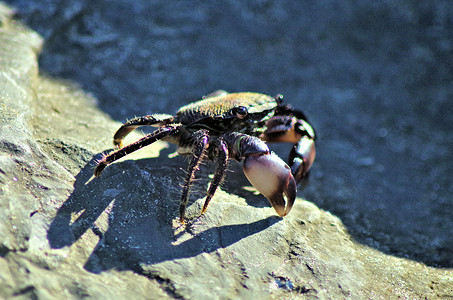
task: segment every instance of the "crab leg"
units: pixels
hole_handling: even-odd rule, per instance
[[[193,182],[195,177],[195,173],[199,168],[199,166],[205,155],[206,151],[208,147],[208,135],[206,131],[202,130],[195,133],[195,142],[194,147],[192,152],[193,154],[191,158],[184,183],[183,188],[180,205],[180,222],[184,224],[184,218],[189,196],[191,186]],[[197,133],[202,136],[197,137]]]
[[[179,126],[168,126],[166,127],[162,127],[139,140],[123,148],[117,150],[106,156],[101,159],[95,169],[94,174],[97,177],[99,177],[104,169],[110,164],[115,161],[131,153],[155,142],[171,134],[176,134],[179,130]]]
[[[215,192],[224,179],[228,161],[228,150],[225,142],[221,138],[216,141],[216,147],[218,151],[218,165],[215,173],[208,190],[206,199],[202,209],[203,214],[206,210],[210,201],[215,193]]]
[[[117,131],[114,136],[114,140],[113,142],[116,147],[122,148],[122,142],[125,136],[126,136],[138,127],[147,125],[150,126],[162,126],[170,123],[174,120],[173,116],[164,114],[153,114],[155,115],[150,115],[139,117],[134,118],[128,121],[121,126]]]

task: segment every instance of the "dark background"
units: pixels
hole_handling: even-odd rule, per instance
[[[139,0],[67,1],[59,0],[37,1],[5,1],[17,9],[17,16],[46,39],[40,62],[41,72],[74,81],[97,98],[99,107],[121,123],[133,116],[159,112],[173,113],[181,106],[219,88],[229,91],[254,91],[272,95],[283,93],[285,101],[304,111],[318,133],[318,155],[312,170],[309,186],[299,195],[340,217],[353,237],[359,242],[389,254],[405,257],[438,267],[453,267],[453,187],[452,183],[453,133],[453,3],[449,1],[299,1],[157,1]],[[286,157],[287,146],[276,148],[281,157]]]

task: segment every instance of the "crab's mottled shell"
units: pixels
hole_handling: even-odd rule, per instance
[[[188,124],[207,117],[219,117],[227,114],[235,107],[243,106],[246,107],[249,114],[261,113],[261,112],[274,110],[273,109],[278,105],[274,98],[264,94],[247,92],[241,93],[233,93],[207,98],[187,105],[180,108],[176,115],[182,124]]]

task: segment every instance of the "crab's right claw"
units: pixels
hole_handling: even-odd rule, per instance
[[[262,194],[267,198],[279,216],[285,216],[290,212],[296,197],[296,182],[288,165],[275,154],[271,152],[270,154],[256,155],[250,155],[244,160],[243,169],[246,176],[252,185]]]

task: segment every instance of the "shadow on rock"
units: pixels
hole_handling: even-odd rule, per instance
[[[89,162],[77,176],[74,186],[74,191],[65,203],[60,208],[56,216],[52,222],[47,233],[48,240],[52,248],[61,248],[72,245],[75,242],[89,229],[95,227],[94,223],[114,199],[108,197],[104,197],[93,189],[93,181],[91,181],[96,160],[94,159]]]
[[[95,234],[87,235],[82,238],[93,239],[89,244],[96,245],[84,267],[89,271],[97,273],[110,269],[129,270],[138,271],[141,264],[152,264],[164,261],[192,257],[204,253],[209,253],[233,244],[248,236],[258,233],[278,222],[282,218],[257,216],[244,218],[238,208],[237,217],[228,217],[228,224],[223,224],[223,210],[217,207],[228,203],[215,204],[211,203],[207,213],[199,218],[191,221],[183,231],[177,234],[172,222],[177,219],[183,172],[180,168],[185,168],[184,159],[171,159],[162,153],[158,159],[128,160],[113,164],[106,169],[100,178],[92,178],[96,159],[91,160],[76,177],[73,193],[61,207],[49,228],[47,235],[51,248],[61,248],[72,245],[91,229]],[[196,187],[191,198],[201,198],[205,194],[196,193]],[[204,174],[200,174],[201,181],[210,179]],[[241,223],[245,218],[249,223]],[[193,209],[199,213],[198,207]]]
[[[222,248],[225,248],[249,236],[260,232],[268,228],[280,220],[276,217],[268,217],[268,218],[249,223],[226,225],[211,227],[201,232],[194,234],[190,234],[189,238],[178,244],[178,239],[175,240],[173,236],[167,230],[163,230],[157,225],[145,230],[144,226],[138,222],[130,222],[129,227],[142,227],[144,234],[128,234],[126,239],[119,239],[117,233],[113,233],[108,231],[100,241],[90,256],[84,267],[90,272],[99,273],[109,269],[126,270],[131,270],[141,273],[141,266],[154,264],[160,262],[193,257],[205,253],[210,253]]]

